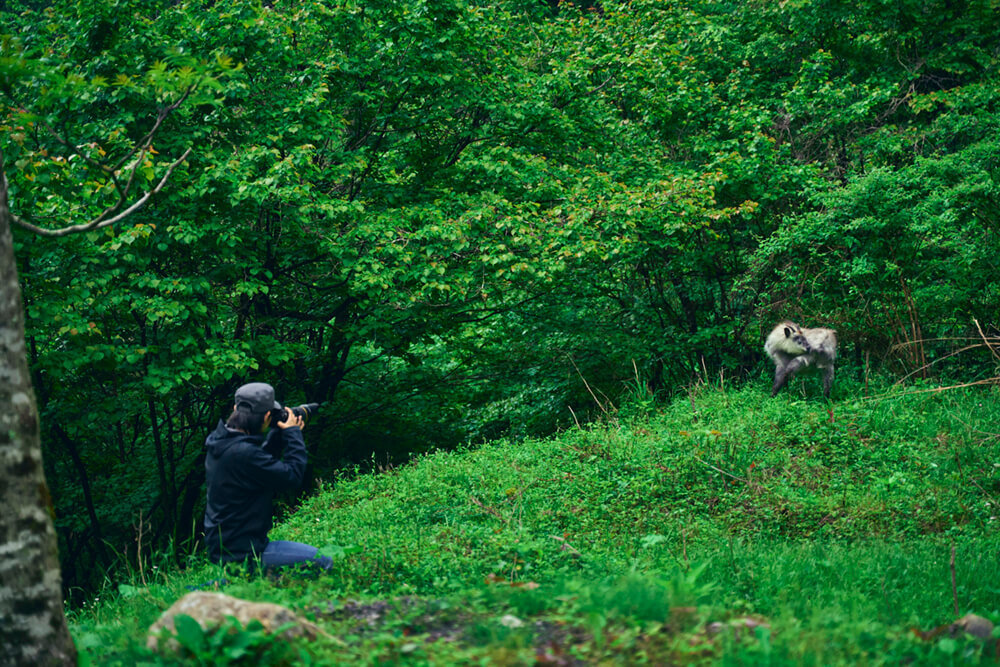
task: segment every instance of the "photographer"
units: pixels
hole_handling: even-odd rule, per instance
[[[319,555],[316,547],[294,542],[269,540],[267,534],[272,525],[272,501],[277,492],[295,489],[302,484],[307,457],[302,431],[304,420],[298,410],[285,410],[275,399],[273,386],[255,381],[236,390],[233,412],[224,424],[222,420],[206,440],[207,503],[205,516],[206,546],[211,560],[216,563],[241,562],[259,558],[265,570],[302,563],[329,569],[332,565],[331,558]],[[273,420],[281,419],[276,428],[264,435]]]

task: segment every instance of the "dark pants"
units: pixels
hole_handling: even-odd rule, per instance
[[[270,541],[261,555],[261,562],[266,571],[278,568],[301,564],[307,564],[312,567],[317,567],[323,570],[329,570],[333,564],[331,557],[318,555],[318,548],[306,544],[289,541]]]

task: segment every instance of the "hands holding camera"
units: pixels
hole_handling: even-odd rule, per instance
[[[278,421],[277,426],[283,430],[289,428],[296,426],[303,430],[305,426],[305,421],[302,416],[291,410],[286,410],[285,414],[288,418],[284,421]]]

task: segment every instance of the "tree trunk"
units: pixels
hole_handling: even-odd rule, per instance
[[[64,616],[56,535],[52,519],[52,505],[43,471],[37,407],[28,368],[24,326],[24,313],[14,255],[6,176],[0,152],[0,509],[0,663],[16,665],[55,665],[76,664],[77,654]]]
[[[106,564],[110,562],[105,551],[101,525],[92,496],[87,469],[76,443],[59,424],[55,424],[52,429],[62,441],[68,452],[78,475],[86,509],[91,522],[92,540],[87,540],[93,543],[93,548],[102,564]]]

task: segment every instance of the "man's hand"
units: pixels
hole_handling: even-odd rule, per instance
[[[284,422],[278,422],[277,426],[283,430],[288,428],[295,427],[304,428],[304,421],[302,417],[296,414],[290,409],[288,410],[289,418]]]

